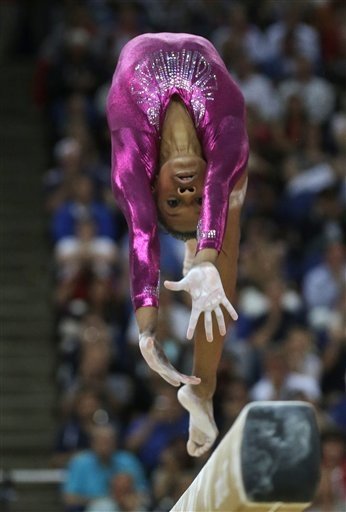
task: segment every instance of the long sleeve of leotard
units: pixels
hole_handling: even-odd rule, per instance
[[[197,235],[198,240],[197,251],[207,248],[213,248],[220,252],[222,245],[228,214],[229,196],[235,184],[246,167],[249,152],[248,139],[246,131],[244,102],[241,93],[234,90],[233,112],[223,117],[219,123],[211,123],[205,127],[202,133],[203,140],[202,145],[207,164],[207,173],[203,193],[203,203],[198,224]]]
[[[156,151],[155,145],[153,146],[151,137],[142,132],[140,136],[136,131],[128,128],[122,128],[111,132],[112,144],[112,187],[115,198],[126,218],[129,230],[129,258],[131,282],[131,297],[135,309],[145,306],[158,307],[159,259],[159,248],[157,214],[155,203],[152,195],[150,181],[146,171],[146,166],[154,166]]]

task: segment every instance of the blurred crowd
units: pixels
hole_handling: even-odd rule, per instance
[[[219,370],[215,404],[216,421],[223,437],[245,405],[252,400],[303,400],[314,405],[321,430],[322,454],[321,481],[312,512],[343,512],[346,498],[346,402],[345,391],[346,341],[345,323],[346,297],[345,233],[346,229],[346,4],[341,0],[242,0],[139,0],[135,2],[118,0],[46,1],[44,26],[48,28],[37,59],[34,83],[34,99],[45,115],[50,164],[43,178],[44,205],[48,216],[54,286],[55,334],[57,350],[56,378],[58,391],[57,432],[51,465],[68,469],[61,496],[66,512],[167,511],[184,492],[210,454],[194,461],[185,452],[189,418],[176,400],[176,390],[149,371],[138,350],[138,334],[129,295],[127,227],[110,191],[110,139],[105,116],[105,100],[122,45],[141,33],[167,31],[188,32],[205,36],[215,45],[244,94],[247,105],[247,127],[250,140],[249,185],[243,213],[236,307],[240,319],[229,329]],[[191,371],[192,346],[184,339],[190,311],[185,297],[161,290],[159,337],[172,363],[187,374]],[[162,278],[180,279],[185,244],[161,233]]]

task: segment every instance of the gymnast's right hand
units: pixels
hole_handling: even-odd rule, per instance
[[[200,384],[201,380],[200,378],[193,376],[188,376],[177,371],[168,360],[160,344],[156,341],[154,335],[145,332],[140,334],[139,339],[139,346],[142,354],[149,367],[156,372],[171,385],[178,387],[182,384],[187,384],[196,385]]]
[[[165,281],[164,285],[168,289],[175,291],[185,290],[192,296],[192,308],[190,320],[187,332],[187,338],[192,339],[200,315],[204,312],[204,321],[207,340],[211,342],[213,338],[212,312],[214,312],[218,323],[220,334],[225,336],[226,328],[223,313],[221,309],[221,305],[226,309],[233,320],[237,320],[238,316],[232,305],[226,297],[218,270],[211,262],[203,262],[191,268],[184,278],[178,282]]]

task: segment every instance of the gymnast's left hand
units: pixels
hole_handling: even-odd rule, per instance
[[[185,277],[181,280],[177,282],[165,281],[164,284],[167,289],[175,291],[186,291],[192,296],[192,309],[187,334],[187,339],[192,339],[201,313],[204,313],[204,322],[207,341],[212,342],[213,340],[212,312],[214,312],[216,317],[221,336],[226,334],[226,327],[221,305],[228,311],[233,320],[237,320],[238,316],[232,305],[226,297],[218,270],[211,262],[203,262],[191,268]]]

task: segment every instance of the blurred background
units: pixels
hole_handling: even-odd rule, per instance
[[[127,227],[110,191],[110,140],[105,117],[105,98],[123,44],[141,33],[165,31],[197,33],[214,43],[245,96],[250,143],[249,186],[243,214],[236,307],[240,320],[229,329],[219,373],[215,404],[216,421],[223,437],[243,407],[251,400],[303,400],[315,405],[321,433],[322,461],[320,486],[311,512],[345,512],[346,470],[345,450],[346,418],[345,376],[346,360],[345,323],[346,299],[345,233],[346,221],[346,4],[341,0],[139,0],[135,2],[116,0],[0,0],[0,38],[1,172],[0,176],[1,248],[1,413],[0,501],[2,510],[20,512],[168,511],[192,481],[210,454],[196,460],[186,455],[188,417],[177,402],[175,390],[150,372],[139,353],[136,328],[129,297]],[[159,334],[170,360],[185,373],[191,370],[191,344],[184,339],[190,311],[184,297],[162,290]],[[182,270],[183,243],[161,234],[163,278],[179,279]]]

